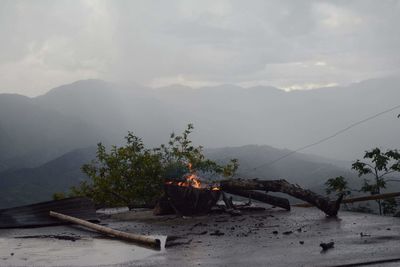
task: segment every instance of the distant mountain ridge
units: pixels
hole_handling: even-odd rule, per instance
[[[15,180],[23,184],[42,176],[37,168],[49,169],[43,165],[69,152],[74,153],[77,149],[94,146],[99,142],[118,145],[125,143],[123,138],[129,130],[143,139],[147,146],[156,146],[166,143],[171,132],[179,132],[190,122],[194,123],[193,142],[210,148],[229,147],[224,149],[208,150],[211,156],[219,160],[238,152],[233,147],[239,147],[242,167],[269,162],[283,153],[315,142],[353,123],[399,104],[400,94],[400,76],[365,81],[345,87],[337,87],[287,92],[271,87],[260,86],[246,89],[232,85],[225,85],[195,89],[179,86],[154,89],[136,85],[131,87],[97,80],[85,80],[58,87],[41,96],[33,98],[10,94],[0,94],[0,174],[0,182],[9,177],[20,177]],[[319,183],[319,178],[343,172],[329,166],[332,158],[344,163],[362,157],[365,150],[375,147],[388,148],[400,148],[400,123],[397,117],[398,111],[393,111],[358,126],[328,141],[301,152],[327,157],[327,160],[302,154],[301,159],[296,159],[296,153],[270,166],[263,166],[253,173],[245,172],[249,176],[253,174],[263,178],[276,177],[285,177],[302,184],[301,178]],[[266,150],[260,149],[264,146],[243,146],[249,144],[271,145]],[[63,179],[64,171],[60,172],[51,179]]]
[[[81,171],[82,165],[91,161],[95,156],[95,148],[80,149],[67,153],[36,168],[25,168],[0,172],[0,209],[3,208],[27,204],[44,201],[51,200],[53,193],[60,192],[64,192],[68,191],[70,187],[77,185],[82,181],[88,179]]]
[[[65,115],[77,117],[100,127],[112,143],[119,142],[129,129],[133,131],[151,145],[158,145],[166,141],[166,136],[173,131],[179,131],[192,121],[196,127],[195,140],[207,147],[239,146],[249,144],[263,144],[281,148],[295,149],[314,142],[367,117],[399,104],[400,94],[400,77],[389,77],[365,81],[344,87],[333,87],[302,91],[287,92],[273,87],[261,86],[246,89],[232,85],[225,85],[192,89],[178,85],[155,89],[137,86],[132,88],[95,80],[81,81],[54,89],[42,96],[35,98],[34,102],[43,107],[57,111]],[[321,155],[332,158],[351,160],[361,155],[363,151],[373,146],[390,147],[399,147],[400,124],[396,118],[397,113],[393,112],[358,126],[330,141],[310,149],[304,152]]]
[[[245,177],[255,177],[263,179],[286,179],[291,182],[317,191],[322,192],[326,179],[338,175],[342,175],[350,178],[355,176],[354,174],[341,167],[334,165],[334,161],[320,162],[319,158],[311,155],[299,154],[296,153],[287,163],[278,163],[272,166],[263,166],[252,172],[253,168],[270,161],[288,152],[287,151],[273,148],[269,146],[261,146],[250,145],[241,147],[231,147],[211,149],[205,149],[206,156],[217,161],[222,163],[232,158],[238,158],[240,165],[238,176]],[[82,181],[88,179],[81,171],[81,166],[95,158],[95,148],[77,149],[36,168],[26,168],[15,170],[0,172],[0,208],[4,208],[37,202],[51,200],[53,193],[58,192],[67,192],[72,186],[77,185]]]
[[[97,130],[93,127],[89,126],[89,123],[78,118],[62,114],[55,110],[50,110],[35,103],[34,99],[18,95],[0,94],[0,171],[10,168],[19,168],[23,167],[36,166],[72,150],[87,146],[88,143],[94,143],[93,138],[96,138]]]

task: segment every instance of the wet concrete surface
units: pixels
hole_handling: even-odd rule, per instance
[[[351,212],[339,212],[339,219],[328,219],[319,211],[313,208],[294,208],[289,212],[276,209],[247,212],[242,216],[233,217],[226,214],[217,214],[188,218],[178,218],[174,216],[155,216],[146,211],[121,213],[102,221],[110,227],[134,233],[173,237],[168,247],[160,251],[156,251],[113,239],[103,237],[96,233],[84,230],[78,227],[64,226],[27,229],[0,230],[0,266],[153,266],[157,265],[168,266],[331,266],[388,259],[400,258],[400,218],[387,217]],[[319,245],[323,243],[334,242],[334,247],[324,252]],[[400,266],[400,259],[398,262],[374,264],[369,266]],[[59,236],[72,236],[74,240],[69,240]],[[31,236],[28,238],[16,238],[16,237]]]

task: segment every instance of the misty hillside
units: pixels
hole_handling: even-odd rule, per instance
[[[166,142],[166,137],[172,131],[180,131],[189,122],[193,122],[196,128],[195,141],[207,147],[238,146],[250,144],[263,144],[281,148],[296,149],[304,145],[314,142],[367,117],[398,104],[400,93],[398,86],[400,78],[393,77],[366,81],[346,87],[325,88],[307,91],[297,91],[287,92],[271,87],[262,87],[244,88],[228,85],[195,89],[181,86],[153,89],[138,86],[126,87],[95,80],[82,81],[56,88],[44,95],[33,99],[37,104],[43,107],[56,110],[62,114],[74,116],[94,124],[103,130],[112,142],[119,142],[129,129],[133,131],[151,145],[157,145]],[[373,146],[390,147],[399,147],[400,122],[395,118],[397,113],[392,112],[354,128],[330,141],[310,149],[305,152],[343,160],[352,160],[361,155],[363,151]]]
[[[95,156],[95,148],[86,148],[73,151],[66,154],[47,163],[35,168],[25,168],[0,172],[0,208],[22,205],[41,201],[52,200],[52,193],[67,191],[71,186],[78,185],[80,181],[87,179],[80,169],[82,165],[91,161]]]
[[[284,161],[278,161],[272,164],[267,164],[291,152],[288,150],[283,150],[274,148],[269,146],[248,145],[240,147],[231,147],[212,149],[206,149],[206,156],[212,159],[223,162],[231,158],[238,158],[240,165],[237,176],[242,177],[266,179],[285,179],[289,181],[300,185],[306,188],[314,189],[320,192],[324,185],[325,181],[329,178],[335,177],[340,175],[351,179],[356,178],[356,175],[350,171],[350,162],[340,162],[302,153],[296,153],[289,157]]]
[[[152,89],[136,85],[124,86],[98,80],[85,80],[58,87],[39,97],[32,98],[16,95],[0,94],[0,171],[9,168],[35,167],[65,153],[82,147],[93,146],[100,141],[110,144],[121,144],[125,135],[130,131],[143,138],[145,143],[152,147],[166,142],[171,131],[180,132],[189,121],[194,123],[196,129],[193,135],[194,141],[207,147],[240,146],[250,144],[263,144],[285,149],[293,150],[316,141],[367,117],[398,104],[400,97],[400,91],[397,86],[400,82],[398,76],[383,79],[369,80],[346,87],[323,88],[307,91],[297,91],[287,92],[271,87],[262,87],[244,88],[228,85],[195,89],[182,86],[171,86],[164,88]],[[398,134],[400,130],[400,122],[396,117],[397,113],[393,111],[358,126],[324,143],[309,149],[304,152],[347,161],[359,158],[365,150],[377,146],[384,148],[400,148]]]
[[[88,122],[76,117],[62,114],[54,110],[47,109],[36,104],[33,99],[18,95],[0,94],[0,171],[10,168],[17,168],[35,166],[61,155],[68,151],[86,146],[89,143],[96,142],[92,140],[99,138],[94,127],[90,126]]]
[[[325,160],[315,156],[297,153],[286,162],[277,163],[271,166],[264,166],[254,171],[252,169],[266,162],[269,162],[287,153],[287,150],[281,150],[266,146],[261,146],[249,145],[241,147],[232,147],[212,149],[206,149],[205,153],[207,157],[222,162],[232,158],[239,159],[240,167],[238,172],[238,176],[250,177],[255,177],[263,179],[286,179],[294,183],[322,192],[324,187],[323,183],[329,178],[341,175],[351,178],[355,176],[345,169],[337,166],[335,161]],[[39,167],[8,171],[0,173],[0,208],[8,207],[42,201],[51,199],[53,192],[66,192],[71,186],[78,185],[81,180],[86,179],[84,174],[80,171],[80,167],[84,164],[90,162],[95,156],[95,148],[86,148],[77,150],[66,154]]]

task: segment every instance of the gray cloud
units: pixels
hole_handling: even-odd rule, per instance
[[[345,1],[153,1],[0,1],[0,92],[16,92],[28,95],[36,95],[44,92],[52,87],[79,79],[96,78],[118,81],[135,82],[156,86],[178,83],[195,86],[211,84],[228,83],[243,85],[267,84],[289,89],[307,89],[320,86],[341,84],[398,73],[400,68],[400,55],[397,50],[400,45],[400,1],[375,1],[369,0]]]

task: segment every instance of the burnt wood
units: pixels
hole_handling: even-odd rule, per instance
[[[239,179],[234,179],[224,180],[220,182],[220,186],[221,190],[226,191],[238,189],[243,190],[258,190],[276,192],[281,192],[302,200],[307,202],[323,211],[327,215],[333,217],[337,215],[343,196],[342,194],[336,201],[332,201],[328,198],[320,195],[316,193],[309,190],[304,189],[297,185],[292,184],[284,180],[270,180],[248,179]]]
[[[288,200],[288,199],[280,197],[274,196],[264,193],[252,190],[231,189],[226,189],[225,192],[235,195],[252,199],[275,206],[282,208],[286,210],[290,211],[290,204]]]
[[[198,188],[195,188],[191,186],[179,186],[175,184],[165,184],[164,187],[166,195],[172,207],[179,213],[186,216],[191,215],[200,214],[204,214],[208,213],[215,204],[216,204],[220,197],[221,191],[219,190],[214,190]]]

